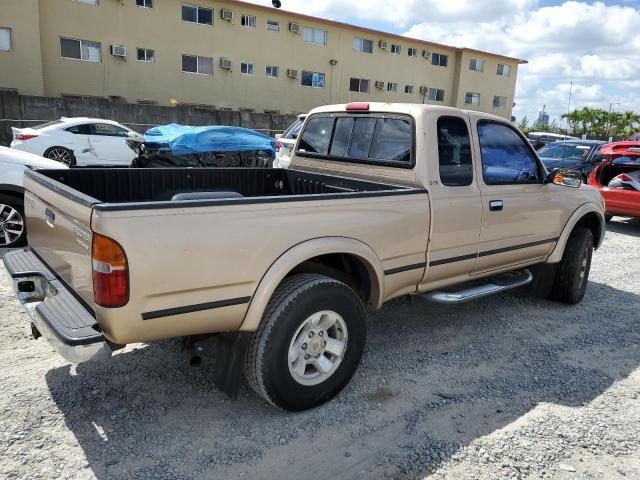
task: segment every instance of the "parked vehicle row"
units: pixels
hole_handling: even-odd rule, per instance
[[[219,334],[220,343],[213,380],[224,392],[237,396],[242,371],[253,389],[268,402],[285,410],[303,410],[330,400],[349,382],[361,359],[366,341],[366,305],[375,309],[403,294],[422,295],[435,303],[454,304],[528,285],[541,296],[574,305],[583,300],[593,252],[604,238],[604,203],[598,191],[582,184],[582,175],[558,168],[550,176],[524,135],[502,117],[445,107],[405,104],[357,103],[317,108],[304,120],[287,169],[81,169],[25,171],[25,209],[30,248],[5,254],[4,263],[34,325],[34,335],[44,335],[67,360],[76,363],[110,355],[125,344],[185,336]]]

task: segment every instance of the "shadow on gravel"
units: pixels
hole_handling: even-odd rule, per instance
[[[607,230],[613,232],[635,237],[640,237],[640,218],[633,218],[615,217],[612,221],[607,224]]]
[[[315,480],[355,478],[414,478],[427,474],[469,442],[510,424],[544,401],[572,407],[585,405],[638,367],[640,360],[638,316],[640,296],[591,282],[584,302],[575,308],[513,294],[454,307],[437,306],[419,298],[394,300],[379,312],[371,312],[368,348],[359,371],[345,391],[336,400],[313,411],[292,415],[273,409],[244,386],[239,399],[233,403],[213,387],[210,378],[214,358],[206,355],[200,368],[189,367],[179,342],[163,342],[115,356],[111,361],[49,370],[46,379],[52,396],[84,452],[90,467],[98,478],[300,478],[311,475]]]

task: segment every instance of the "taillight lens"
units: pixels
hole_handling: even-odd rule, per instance
[[[129,284],[127,259],[124,251],[118,243],[111,239],[94,233],[92,247],[93,281],[94,299],[95,303],[103,307],[112,308],[122,307],[128,302],[129,296]]]
[[[621,181],[628,182],[633,181],[633,178],[632,178],[625,174],[621,174],[616,177]]]
[[[276,153],[279,153],[281,149],[281,143],[277,141],[275,144],[275,149]]]
[[[16,137],[17,140],[25,141],[31,139],[38,137],[38,135],[32,134],[18,134]]]

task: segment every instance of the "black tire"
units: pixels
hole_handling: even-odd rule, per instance
[[[612,220],[613,216],[614,215],[608,214],[606,214],[605,217],[605,222],[608,223]]]
[[[59,146],[54,146],[46,150],[43,155],[46,158],[51,159],[68,166],[71,167],[76,165],[76,159],[74,153],[69,149],[65,147]]]
[[[251,337],[245,361],[245,377],[255,392],[276,407],[290,411],[302,411],[319,405],[331,399],[345,387],[357,369],[364,351],[366,339],[366,313],[362,300],[349,286],[329,277],[316,274],[298,274],[285,279],[276,290],[268,305],[259,328]],[[328,310],[335,312],[341,316],[345,324],[348,335],[342,359],[337,368],[328,378],[316,385],[304,385],[294,378],[290,370],[288,352],[296,333],[309,317],[316,313]]]
[[[0,193],[0,248],[13,248],[22,247],[27,244],[26,226],[24,212],[24,206],[22,197],[12,194],[6,194]],[[10,230],[16,230],[17,226],[9,224],[6,220],[9,215],[9,212],[12,207],[18,214],[22,223],[22,233],[16,238],[9,232],[3,231],[5,227],[11,227]]]
[[[558,267],[551,295],[551,299],[564,303],[573,305],[578,303],[583,299],[588,281],[594,244],[593,237],[593,233],[588,228],[582,227],[577,227],[571,234],[568,241],[561,261]]]

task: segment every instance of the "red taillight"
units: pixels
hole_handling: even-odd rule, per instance
[[[111,308],[122,307],[128,302],[129,296],[129,289],[128,268],[127,259],[124,251],[118,243],[111,239],[101,235],[95,234],[93,238],[92,249],[93,280],[94,300],[96,304],[104,307]]]
[[[275,149],[276,153],[279,153],[281,149],[281,143],[277,141],[276,141],[275,145]]]
[[[18,134],[16,137],[17,140],[21,140],[23,141],[31,139],[38,137],[38,135],[32,134]]]
[[[623,181],[628,182],[633,181],[633,178],[632,178],[625,174],[621,174],[616,177],[621,181]]]
[[[369,111],[370,107],[369,103],[363,102],[354,102],[347,104],[346,109],[348,111]]]

